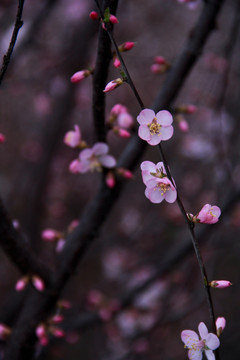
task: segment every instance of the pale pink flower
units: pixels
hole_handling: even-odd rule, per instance
[[[64,138],[64,142],[66,145],[71,147],[74,148],[80,145],[81,141],[81,133],[80,129],[78,125],[74,125],[74,131],[69,131],[65,134]]]
[[[226,319],[223,317],[218,317],[216,321],[217,336],[219,337],[222,333],[226,325]]]
[[[112,24],[116,24],[119,23],[119,22],[116,16],[111,14],[110,15],[109,20]]]
[[[33,285],[35,288],[37,290],[41,292],[45,289],[45,285],[42,279],[37,275],[33,275],[31,280]]]
[[[215,360],[215,356],[213,351],[219,347],[220,343],[219,339],[216,335],[212,333],[208,333],[208,330],[205,324],[201,322],[198,327],[198,329],[200,336],[200,340],[197,333],[191,330],[186,330],[182,331],[181,336],[181,340],[185,343],[185,347],[189,349],[188,356],[190,360],[202,360],[202,353],[205,352],[206,358],[209,360]]]
[[[151,145],[155,145],[159,144],[163,140],[167,140],[171,138],[173,134],[173,128],[171,125],[173,120],[172,116],[168,111],[164,110],[160,111],[156,114],[153,110],[149,109],[145,109],[140,112],[136,120],[140,123],[138,134],[141,139],[145,140]]]
[[[108,92],[113,90],[118,87],[123,83],[123,79],[119,78],[118,78],[114,80],[113,80],[108,83],[103,91],[104,92]]]
[[[215,280],[211,281],[209,285],[213,288],[220,288],[220,289],[229,287],[233,284],[229,281],[225,280]]]
[[[217,206],[212,206],[209,204],[205,204],[198,214],[195,217],[197,221],[201,223],[212,224],[218,222],[221,212],[220,208]]]
[[[87,148],[80,152],[79,159],[73,161],[70,165],[70,168],[73,163],[74,163],[74,171],[81,173],[85,173],[89,171],[95,171],[93,170],[101,171],[102,167],[111,168],[115,167],[116,163],[116,161],[114,157],[110,155],[108,155],[109,148],[107,144],[99,142],[95,144],[92,148],[93,149]]]
[[[155,164],[149,161],[144,161],[141,165],[142,175],[143,181],[146,186],[145,195],[151,202],[156,203],[160,203],[165,199],[167,202],[172,203],[176,200],[177,196],[177,192],[175,187],[172,183],[168,178],[165,170],[164,165],[161,161],[155,165]]]

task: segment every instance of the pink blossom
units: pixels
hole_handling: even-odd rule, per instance
[[[138,123],[140,124],[138,134],[141,139],[145,140],[151,145],[155,145],[159,144],[163,140],[167,140],[171,138],[173,134],[173,128],[171,125],[173,120],[172,116],[168,111],[164,110],[160,111],[155,115],[154,111],[150,109],[145,109],[140,112],[137,118]]]
[[[81,141],[81,133],[80,129],[78,125],[74,125],[74,131],[69,131],[65,134],[64,138],[64,142],[66,145],[71,147],[74,148],[80,145]]]
[[[87,70],[83,70],[79,71],[73,74],[71,78],[71,82],[73,83],[77,83],[81,81],[85,78],[91,74],[91,71]]]
[[[198,329],[200,336],[200,340],[197,333],[191,330],[186,330],[182,331],[181,336],[181,340],[185,343],[185,347],[189,349],[188,356],[190,360],[202,360],[202,354],[204,351],[208,360],[215,360],[215,356],[213,351],[219,347],[220,343],[219,339],[216,335],[212,333],[208,333],[208,330],[205,324],[201,322],[198,327]]]
[[[35,288],[39,291],[41,292],[45,289],[45,285],[42,279],[37,275],[33,275],[31,281],[32,279],[32,283]]]
[[[116,163],[116,161],[114,157],[110,155],[108,155],[109,148],[107,144],[99,142],[95,144],[92,148],[93,149],[87,148],[80,152],[79,159],[74,160],[70,165],[71,170],[72,169],[74,168],[74,172],[85,173],[89,171],[95,171],[93,170],[101,171],[102,167],[111,168],[115,167]]]
[[[211,281],[209,285],[213,288],[220,288],[220,289],[229,287],[233,284],[229,281],[225,280],[215,280]]]
[[[55,241],[59,238],[60,234],[59,232],[53,229],[46,229],[42,231],[41,236],[43,240],[48,241]]]
[[[123,83],[123,79],[119,78],[118,78],[114,80],[113,80],[108,83],[103,91],[104,92],[108,92],[113,90],[118,87]]]
[[[5,141],[5,135],[1,133],[0,134],[0,143],[4,143]]]
[[[20,278],[17,282],[15,286],[16,291],[21,291],[25,288],[29,281],[29,278],[27,276],[23,276],[25,277]]]
[[[143,181],[146,186],[145,195],[151,202],[156,203],[160,203],[165,199],[167,202],[172,203],[176,200],[177,196],[177,192],[175,187],[172,183],[168,178],[165,170],[164,165],[161,161],[155,165],[155,164],[149,161],[144,161],[141,165],[142,175]]]
[[[119,23],[119,22],[116,16],[111,14],[110,15],[109,20],[112,24],[116,24]]]
[[[113,63],[114,65],[114,67],[118,68],[121,66],[121,62],[120,61],[116,56]]]
[[[226,319],[223,317],[218,317],[216,321],[217,336],[219,337],[222,333],[226,325]]]
[[[213,224],[217,222],[218,222],[221,212],[220,208],[217,206],[212,206],[209,204],[205,204],[198,214],[195,217],[197,222],[209,224]]]
[[[95,11],[91,11],[93,12],[90,12],[89,16],[92,20],[96,20],[99,19],[99,16],[97,12]]]

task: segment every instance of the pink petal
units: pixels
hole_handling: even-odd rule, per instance
[[[147,187],[147,182],[153,178],[153,174],[152,176],[149,171],[142,171],[142,176],[143,182]]]
[[[88,148],[83,150],[82,150],[79,155],[79,159],[82,161],[85,161],[90,159],[93,154],[93,150]]]
[[[220,217],[221,213],[221,211],[219,207],[217,206],[212,206],[211,212],[214,214],[212,215],[215,215],[218,219]]]
[[[198,329],[201,339],[206,339],[208,335],[208,330],[206,326],[203,322],[201,322],[198,327]]]
[[[147,179],[145,186],[146,184],[147,188],[151,189],[155,188],[158,184],[157,178],[156,178],[152,176],[148,181]]]
[[[172,137],[173,133],[173,131],[174,131],[172,126],[167,126],[169,127],[161,127],[161,139],[165,141],[166,140],[170,139]]]
[[[219,347],[220,343],[219,339],[215,334],[211,333],[209,333],[206,338],[206,343],[207,347],[211,350],[214,350]]]
[[[85,173],[89,171],[90,169],[90,162],[86,161],[79,161],[78,166],[77,165],[78,172],[83,173]]]
[[[138,121],[140,125],[147,124],[151,123],[155,116],[155,112],[153,110],[149,109],[145,109],[141,111],[137,118],[137,122]]]
[[[197,333],[191,330],[185,330],[181,332],[181,339],[187,347],[191,347],[194,344],[199,341],[199,337]]]
[[[146,171],[154,173],[156,172],[156,166],[153,162],[149,161],[145,161],[141,163],[140,167],[142,171]]]
[[[99,160],[101,164],[105,167],[110,168],[114,167],[116,164],[116,160],[113,156],[109,155],[103,155],[99,157]]]
[[[188,356],[190,360],[202,360],[202,351],[198,349],[194,350],[195,349],[190,349],[188,352]]]
[[[161,110],[163,111],[159,111],[156,115],[157,120],[159,124],[166,126],[171,125],[173,121],[172,115],[170,114],[171,113],[165,110]]]
[[[94,145],[92,149],[93,153],[97,156],[107,154],[109,150],[109,146],[106,143],[100,142]]]
[[[140,125],[138,131],[138,136],[142,139],[147,141],[151,139],[150,131],[147,125]]]
[[[153,203],[160,203],[164,200],[165,196],[165,194],[163,194],[161,190],[157,188],[152,188],[150,189],[149,187],[149,200]]]
[[[162,139],[162,136],[157,134],[154,134],[153,136],[152,134],[150,140],[147,140],[148,144],[152,145],[152,146],[156,145],[160,143]]]
[[[172,203],[176,201],[177,195],[177,191],[174,189],[170,188],[165,194],[165,199],[167,202]]]
[[[205,354],[208,360],[215,360],[215,356],[212,350],[205,350]]]

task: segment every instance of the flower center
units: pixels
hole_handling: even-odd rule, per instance
[[[155,118],[157,117],[153,118],[152,122],[148,124],[148,127],[150,131],[150,134],[153,135],[155,134],[160,135],[161,133],[160,134],[161,125],[157,123],[157,118]]]
[[[161,190],[161,196],[164,196],[167,191],[169,190],[170,186],[169,184],[162,183],[158,183],[156,187],[156,189],[157,187],[160,192]]]
[[[90,169],[91,171],[95,171],[95,170],[99,172],[103,171],[102,170],[102,166],[95,154],[93,154],[89,160],[90,160]]]

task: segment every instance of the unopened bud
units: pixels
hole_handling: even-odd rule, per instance
[[[120,45],[119,46],[118,48],[120,52],[123,52],[128,51],[134,47],[135,43],[133,42],[126,42]]]
[[[0,133],[0,143],[4,143],[6,139],[4,135],[5,134]]]
[[[166,59],[162,56],[156,56],[154,59],[154,63],[161,65],[166,64],[167,63]]]
[[[93,20],[98,20],[99,18],[99,16],[97,12],[96,11],[92,11],[91,13],[90,11],[89,17]]]
[[[77,83],[79,82],[90,75],[93,72],[89,70],[82,70],[80,71],[79,71],[73,74],[73,76],[71,78],[71,82],[73,83]]]
[[[219,337],[222,333],[226,325],[226,319],[223,317],[218,317],[216,321],[217,336]]]
[[[233,284],[229,281],[223,280],[214,280],[210,282],[209,285],[213,288],[220,288],[220,289],[229,287]]]
[[[45,289],[45,285],[42,279],[37,275],[33,275],[31,281],[32,279],[32,283],[33,285],[36,289],[37,290],[41,292]]]
[[[126,179],[131,179],[133,178],[133,174],[130,170],[123,168],[118,168],[117,171],[118,174]]]
[[[123,83],[123,79],[122,78],[118,78],[114,80],[113,80],[108,83],[103,91],[104,92],[108,92],[113,90],[118,87]]]
[[[105,181],[106,181],[106,184],[110,189],[115,187],[116,182],[115,179],[113,172],[111,172],[111,171],[107,173]]]
[[[25,277],[20,278],[17,282],[15,286],[16,291],[21,291],[25,288],[29,281],[29,279],[26,275]]]
[[[118,68],[121,66],[121,62],[120,61],[116,56],[113,63],[114,67]]]
[[[116,16],[115,16],[111,14],[110,15],[109,20],[112,24],[116,24],[119,23],[119,22]]]

